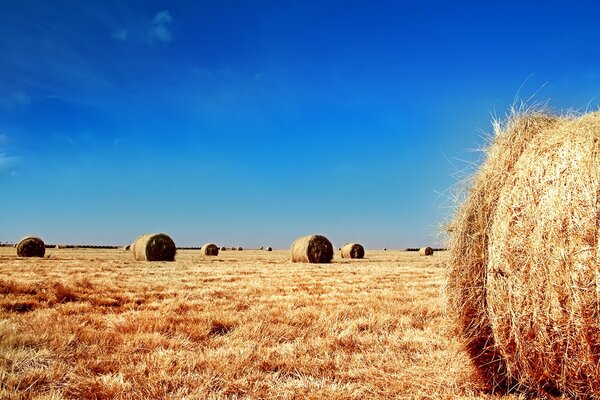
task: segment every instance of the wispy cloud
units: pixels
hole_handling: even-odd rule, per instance
[[[16,168],[21,159],[20,157],[11,155],[6,151],[6,148],[10,142],[10,138],[6,135],[0,133],[0,176],[7,175],[16,175]]]
[[[31,104],[32,100],[30,96],[25,93],[21,91],[17,91],[15,92],[11,92],[0,96],[0,107],[11,109],[21,106],[26,106]]]
[[[167,43],[171,41],[173,37],[173,35],[169,27],[173,23],[173,19],[171,15],[168,10],[157,12],[152,22],[152,25],[149,34],[149,38],[150,42],[157,41]]]
[[[118,29],[114,31],[113,31],[111,35],[112,38],[117,41],[126,41],[128,38],[128,31],[125,29]]]

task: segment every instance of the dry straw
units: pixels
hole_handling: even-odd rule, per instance
[[[346,243],[341,249],[341,258],[349,258],[353,259],[355,258],[360,259],[364,258],[365,252],[364,248],[361,244],[355,243]]]
[[[205,255],[210,256],[217,256],[219,253],[219,248],[217,245],[210,243],[206,243],[208,244],[204,244],[201,248],[201,252]]]
[[[147,234],[139,236],[132,244],[130,248],[133,253],[136,260],[141,261],[174,261],[176,252],[176,247],[174,242],[168,235],[161,233],[155,234]]]
[[[16,246],[17,252],[17,257],[44,257],[45,253],[45,245],[43,241],[38,237],[33,236],[29,236],[20,240]]]
[[[430,247],[423,247],[419,249],[419,255],[424,256],[429,256],[433,255],[434,250]]]
[[[319,235],[310,235],[296,239],[291,247],[292,257],[293,262],[324,263],[329,263],[333,257],[333,247],[330,241],[326,237]]]
[[[577,117],[556,117],[543,112],[528,112],[511,116],[504,125],[496,124],[496,137],[487,151],[487,158],[473,178],[466,200],[451,223],[450,271],[448,291],[451,308],[455,312],[467,350],[484,379],[494,389],[514,388],[543,395],[547,394],[581,398],[595,398],[600,396],[600,236],[600,111]]]

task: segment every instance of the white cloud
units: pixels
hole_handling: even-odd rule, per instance
[[[173,35],[168,26],[174,21],[172,17],[168,10],[164,10],[157,13],[154,18],[152,24],[149,34],[149,38],[151,42],[156,40],[165,43],[172,41]]]
[[[155,15],[154,20],[154,24],[166,24],[170,23],[174,20],[173,19],[168,10],[164,10],[164,11],[159,12]]]
[[[119,29],[114,31],[113,31],[111,35],[112,38],[117,41],[126,41],[128,38],[128,31],[125,29]]]

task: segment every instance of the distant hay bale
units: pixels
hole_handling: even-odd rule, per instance
[[[29,236],[20,240],[16,247],[18,257],[44,257],[45,253],[45,245],[43,241],[38,237],[33,236]]]
[[[201,248],[201,251],[204,255],[209,256],[217,256],[219,253],[219,247],[216,245],[212,243],[206,243],[208,244],[204,244]]]
[[[419,250],[419,255],[424,256],[429,256],[433,255],[434,252],[432,248],[430,247],[421,247]]]
[[[260,250],[264,250],[264,247],[262,246],[258,249]]]
[[[387,248],[383,248],[383,251],[387,251],[388,249]]]
[[[364,258],[365,252],[364,248],[361,244],[355,243],[346,243],[341,249],[341,257],[344,258],[356,259],[360,259]]]
[[[162,233],[156,233],[154,234],[145,234],[140,236],[132,243],[130,248],[133,253],[136,260],[141,261],[174,261],[176,250],[175,242],[167,235]]]
[[[224,246],[223,246],[219,249],[222,251],[226,251],[228,249]]]
[[[485,381],[493,388],[515,388],[543,396],[547,394],[576,398],[598,398],[600,394],[600,280],[600,207],[600,111],[577,117],[557,117],[541,113],[513,115],[504,126],[497,125],[495,140],[487,150],[486,159],[472,179],[468,194],[450,226],[449,275],[448,292],[451,310],[457,319],[466,349]]]
[[[268,247],[267,246],[266,251],[271,252],[273,250],[272,247]]]
[[[124,247],[123,249],[127,251],[129,251],[131,249],[131,245],[129,244],[125,246]]]
[[[310,235],[308,236],[300,237],[293,242],[291,249],[293,262],[324,263],[330,263],[333,257],[333,247],[330,241],[326,237],[319,235]]]
[[[237,250],[239,251],[243,251],[243,248],[242,247],[238,247]]]

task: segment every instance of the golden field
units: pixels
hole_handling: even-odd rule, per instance
[[[290,263],[288,251],[223,251],[216,257],[202,256],[198,250],[179,250],[176,262],[138,262],[125,250],[47,249],[45,259],[17,258],[13,248],[0,248],[0,398],[5,399],[365,399],[477,399],[492,398],[480,386],[472,366],[453,334],[445,308],[444,289],[446,270],[444,252],[421,258],[416,252],[368,251],[364,260],[342,260],[337,251],[333,264]]]

